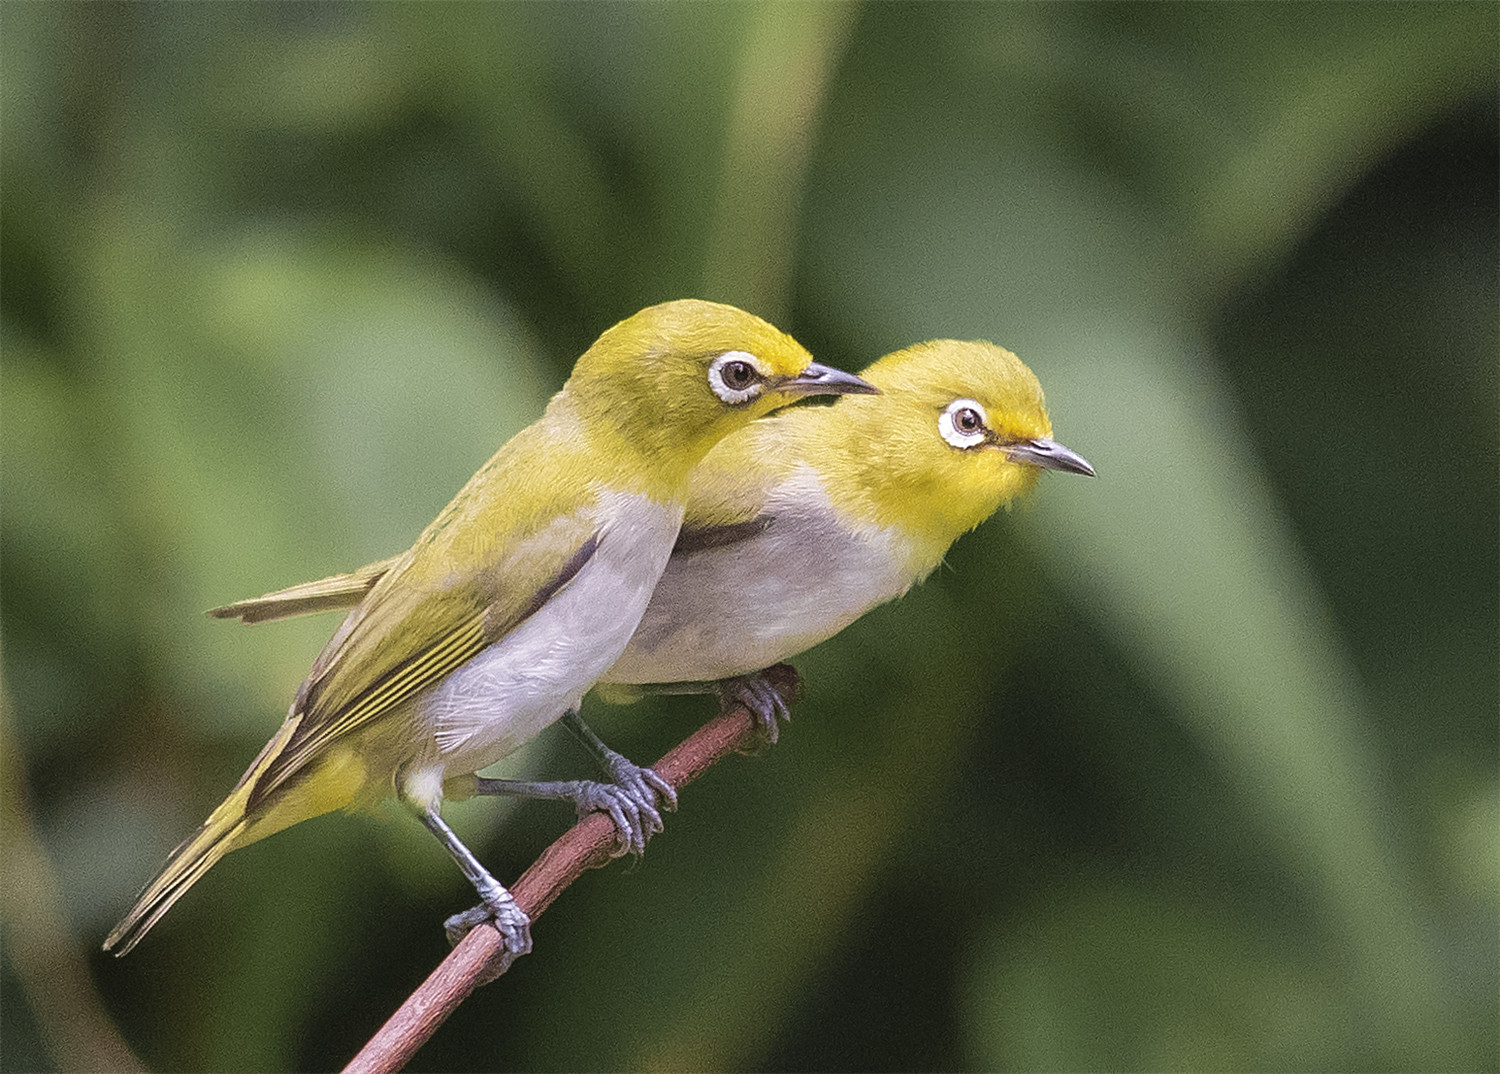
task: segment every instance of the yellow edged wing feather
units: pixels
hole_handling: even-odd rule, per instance
[[[318,659],[292,710],[303,720],[262,775],[252,803],[269,794],[330,747],[357,734],[405,706],[527,619],[582,569],[599,546],[592,521],[580,513],[545,528],[549,537],[562,529],[572,530],[570,542],[537,556],[539,541],[525,540],[513,543],[520,556],[509,556],[478,585],[450,577],[424,586],[417,581],[425,561],[439,555],[421,542],[377,584]],[[521,578],[529,579],[530,585],[503,584]]]

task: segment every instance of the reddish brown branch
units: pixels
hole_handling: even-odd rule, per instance
[[[390,1074],[401,1069],[466,997],[479,985],[493,979],[489,966],[501,946],[498,932],[488,925],[472,929],[348,1064],[343,1074]],[[571,884],[587,870],[608,864],[617,839],[614,824],[604,813],[590,814],[553,843],[510,889],[520,906],[534,920]],[[758,732],[749,711],[738,706],[715,718],[664,756],[653,768],[676,788],[681,789],[730,753],[745,750],[758,742]],[[765,672],[784,697],[793,697],[798,687],[796,672],[787,665],[778,665]]]

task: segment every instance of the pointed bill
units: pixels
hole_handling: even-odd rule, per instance
[[[1053,440],[1042,438],[1037,438],[1001,446],[1002,450],[1013,460],[1045,469],[1078,474],[1093,477],[1095,472],[1092,466],[1081,456]]]
[[[792,396],[813,395],[880,394],[879,389],[857,376],[813,361],[796,376],[767,385],[774,391]]]

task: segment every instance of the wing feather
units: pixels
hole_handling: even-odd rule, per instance
[[[748,540],[765,532],[774,523],[774,515],[761,514],[753,518],[740,522],[715,525],[711,524],[683,525],[672,552],[674,557],[735,544]]]
[[[287,744],[258,780],[249,805],[269,794],[329,746],[382,716],[396,710],[422,690],[437,682],[480,652],[486,645],[483,619],[481,615],[472,617],[425,649],[399,664],[357,696],[349,706],[319,719],[314,709],[311,717],[299,724]]]
[[[274,791],[329,747],[396,712],[534,614],[582,570],[600,545],[598,533],[588,533],[579,544],[545,558],[552,560],[552,572],[530,591],[503,586],[496,603],[484,600],[486,586],[442,586],[410,600],[411,586],[397,584],[410,565],[402,562],[387,575],[393,585],[378,584],[326,647],[295,702],[292,713],[303,718],[284,746],[258,779],[251,804]],[[403,658],[386,643],[393,635],[381,626],[392,621],[406,642],[420,639],[414,651]],[[529,557],[522,574],[536,578],[536,557]]]
[[[583,568],[597,550],[601,536],[598,495],[581,482],[564,480],[516,462],[527,455],[524,441],[547,432],[534,426],[519,435],[479,471],[405,554],[345,575],[326,590],[346,592],[356,579],[370,578],[367,591],[322,651],[293,703],[291,715],[301,720],[256,781],[255,798],[264,798],[334,746],[407,709],[411,702],[536,612]],[[572,489],[565,498],[555,494],[558,486]]]

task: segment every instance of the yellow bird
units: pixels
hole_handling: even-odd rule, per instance
[[[730,306],[687,300],[650,307],[606,331],[583,356],[538,421],[512,438],[467,484],[407,552],[359,575],[358,592],[308,596],[301,609],[354,606],[315,662],[284,722],[225,801],[178,849],[103,945],[124,955],[222,855],[310,817],[393,793],[409,804],[446,847],[479,893],[512,958],[530,949],[529,919],[440,817],[444,791],[565,798],[612,814],[626,844],[638,850],[660,823],[656,795],[673,804],[671,785],[604,747],[576,718],[582,694],[619,658],[645,609],[678,535],[691,469],[726,435],[800,396],[874,391],[859,378],[816,364],[797,342],[756,317]],[[561,716],[591,743],[614,781],[523,784],[475,777]],[[253,620],[255,601],[217,612]]]
[[[1094,476],[1085,459],[1055,441],[1038,379],[1013,353],[989,343],[936,340],[889,354],[860,373],[880,393],[839,399],[835,405],[786,409],[725,438],[693,472],[686,516],[670,561],[629,646],[600,680],[600,691],[613,699],[627,698],[644,685],[656,692],[711,692],[747,703],[773,743],[788,704],[759,672],[834,635],[872,608],[901,595],[935,569],[953,542],[1010,500],[1034,487],[1044,469]],[[353,603],[390,565],[385,561],[238,605],[235,609],[248,623]]]
[[[675,684],[662,692],[713,692],[748,703],[773,743],[787,704],[758,672],[832,637],[870,609],[900,596],[934,570],[955,540],[991,516],[1000,506],[1033,488],[1044,469],[1094,476],[1085,459],[1055,441],[1038,379],[1013,353],[987,342],[936,340],[887,355],[860,373],[880,394],[840,400],[836,405],[783,411],[726,439],[704,458],[692,476],[687,514],[669,565],[625,653],[600,679],[601,692],[628,695],[605,684]]]

